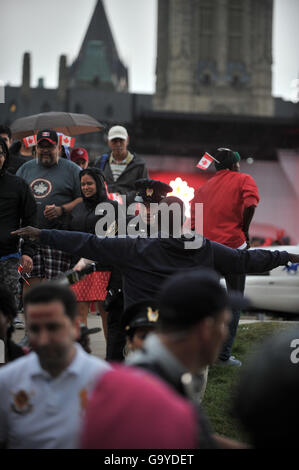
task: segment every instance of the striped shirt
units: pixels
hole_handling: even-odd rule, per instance
[[[120,176],[126,168],[128,164],[132,161],[133,157],[133,155],[128,151],[125,159],[121,161],[117,161],[113,158],[113,154],[111,153],[109,160],[110,167],[112,172],[114,181],[117,181]]]

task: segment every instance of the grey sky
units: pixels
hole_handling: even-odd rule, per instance
[[[60,54],[66,54],[70,65],[78,53],[97,0],[0,0],[1,14],[0,42],[2,46],[0,53],[0,80],[11,85],[19,85],[21,81],[22,55],[26,51],[31,52],[31,85],[36,86],[39,77],[44,77],[46,87],[56,87],[58,75],[58,62]],[[120,56],[129,69],[130,91],[137,92],[153,93],[155,88],[156,30],[157,0],[103,0]],[[273,95],[290,99],[292,95],[291,81],[299,77],[299,56],[298,52],[299,36],[298,22],[299,18],[299,0],[274,0],[273,45]]]

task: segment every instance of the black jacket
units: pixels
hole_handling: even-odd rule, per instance
[[[21,227],[36,225],[36,203],[28,184],[21,178],[4,171],[0,176],[0,257],[18,252],[19,241],[18,237],[13,237],[10,233]],[[21,249],[21,253],[32,257],[34,253],[34,244],[25,239]]]
[[[66,230],[95,234],[95,229],[97,222],[105,215],[96,215],[95,212],[96,206],[88,205],[83,201],[76,205],[68,216],[64,220],[61,224],[62,228]],[[114,207],[116,218],[117,221],[118,211],[118,203],[115,201],[107,200],[106,202],[110,204]]]
[[[102,171],[105,177],[106,182],[110,193],[117,193],[127,196],[127,204],[133,203],[136,194],[136,190],[134,185],[136,180],[143,178],[148,178],[148,173],[145,162],[142,158],[136,155],[133,155],[134,157],[132,161],[128,164],[126,168],[115,182],[113,176],[110,166],[108,158]],[[103,156],[97,159],[95,163],[95,167],[100,168],[100,163]]]
[[[198,447],[202,449],[214,449],[218,447],[212,436],[212,432],[210,424],[201,407],[196,400],[195,396],[188,392],[187,387],[183,383],[182,378],[183,374],[189,372],[172,353],[162,344],[157,335],[153,334],[147,337],[142,348],[128,355],[126,359],[126,365],[141,368],[157,376],[165,382],[180,395],[191,401],[197,410],[198,422]]]
[[[102,238],[92,235],[75,232],[69,232],[53,230],[42,230],[40,242],[55,248],[106,264],[110,264],[120,269],[123,279],[125,308],[137,301],[154,297],[160,289],[162,284],[170,275],[180,271],[187,271],[202,267],[211,268],[224,275],[231,273],[237,274],[265,272],[285,264],[289,261],[289,255],[286,251],[252,250],[242,250],[232,249],[206,239],[194,238],[199,241],[197,249],[186,249],[186,243],[191,241],[183,237],[179,238],[144,238],[138,237],[110,238],[106,237]]]

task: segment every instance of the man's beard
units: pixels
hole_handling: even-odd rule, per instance
[[[54,166],[56,162],[56,158],[52,156],[49,156],[46,161],[45,159],[44,159],[40,156],[38,156],[38,160],[41,164],[43,166],[48,168]]]

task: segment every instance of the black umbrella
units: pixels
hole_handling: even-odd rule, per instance
[[[70,136],[101,131],[104,127],[102,124],[90,116],[85,114],[79,114],[63,112],[50,112],[46,113],[43,113],[20,118],[13,122],[11,129],[13,137],[20,139],[35,134],[40,130],[47,129],[52,129],[65,135]]]

